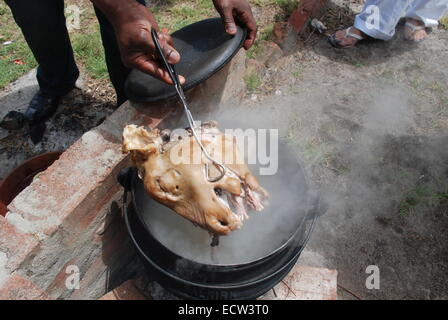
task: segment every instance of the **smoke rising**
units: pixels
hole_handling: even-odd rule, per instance
[[[344,273],[341,280],[356,283],[364,280],[363,270],[369,264],[378,264],[384,274],[384,281],[397,276],[393,269],[407,269],[416,277],[422,266],[412,266],[409,260],[409,238],[416,234],[427,234],[432,227],[440,233],[446,215],[435,221],[430,212],[440,211],[443,202],[435,198],[447,190],[448,156],[448,137],[433,130],[422,130],[419,100],[406,88],[393,83],[375,83],[365,94],[353,96],[346,92],[350,99],[333,99],[324,91],[307,93],[300,96],[275,97],[258,104],[238,106],[221,106],[215,114],[194,114],[198,121],[217,120],[222,131],[228,128],[278,129],[282,141],[297,152],[297,161],[303,162],[313,187],[318,188],[329,206],[328,212],[318,220],[317,227],[300,261],[305,264],[340,269],[359,270],[354,273]],[[226,237],[222,237],[216,254],[219,264],[243,263],[260,257],[274,250],[286,240],[285,236],[303,213],[307,200],[302,196],[296,196],[306,185],[305,178],[298,176],[288,179],[259,176],[261,184],[271,193],[271,204],[261,213],[250,213],[251,218],[241,229]],[[205,263],[211,263],[210,235],[167,209],[150,206],[144,212],[151,212],[146,221],[153,233],[168,248],[186,258]],[[403,202],[409,194],[420,188],[427,190],[409,210],[426,214],[402,213]],[[438,249],[423,249],[418,254],[424,260],[424,254],[442,254]],[[279,164],[279,169],[283,170],[286,164]],[[428,244],[436,240],[429,236]],[[297,190],[290,188],[297,182]],[[287,178],[292,173],[285,170]]]

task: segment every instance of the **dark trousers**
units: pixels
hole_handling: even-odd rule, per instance
[[[38,63],[37,78],[41,91],[46,94],[63,96],[68,93],[74,86],[79,75],[79,71],[76,65],[67,29],[64,13],[64,0],[5,0],[13,15]],[[94,8],[99,22],[109,76],[117,94],[117,105],[121,104],[127,99],[124,89],[125,80],[130,71],[122,63],[113,27],[102,13]],[[144,5],[146,0],[135,0]]]

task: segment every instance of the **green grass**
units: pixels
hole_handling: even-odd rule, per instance
[[[37,64],[18,27],[15,23],[8,7],[2,2],[0,2],[0,24],[2,27],[0,30],[0,88],[4,87],[24,74],[34,68]],[[104,52],[97,22],[94,16],[93,8],[87,0],[79,2],[83,9],[81,17],[82,30],[74,30],[70,35],[73,48],[77,62],[84,66],[85,69],[91,77],[99,79],[107,78],[108,75],[104,57]],[[157,19],[160,23],[160,27],[165,28],[172,32],[196,21],[209,17],[218,16],[214,8],[211,0],[168,0],[151,8]],[[5,46],[1,45],[6,41],[14,41],[11,45]],[[23,65],[14,63],[14,59],[23,61]],[[73,1],[68,1],[66,5],[79,3]]]
[[[274,0],[273,2],[277,5],[283,10],[285,14],[289,15],[291,12],[297,8],[298,4],[300,1],[294,0]]]
[[[299,148],[302,156],[305,162],[310,163],[314,163],[319,164],[323,162],[328,158],[331,152],[330,147],[327,143],[318,141],[313,139],[308,140],[301,140],[299,143]]]
[[[273,30],[273,26],[268,26],[259,30],[256,40],[252,47],[247,51],[247,57],[253,59],[257,58],[259,55],[263,53],[263,48],[261,45],[262,41],[266,41],[271,39]]]
[[[14,81],[37,66],[37,64],[26,42],[21,33],[19,28],[15,23],[8,7],[4,3],[0,3],[0,23],[2,27],[0,31],[0,89]],[[100,34],[96,19],[91,19],[94,14],[91,6],[87,6],[81,17],[82,31],[88,33],[82,33],[77,30],[70,34],[72,44],[77,62],[83,65],[88,73],[94,78],[102,79],[108,76]],[[11,45],[2,45],[7,41],[12,41]],[[24,64],[18,64],[13,61],[20,60]]]
[[[434,205],[438,204],[441,200],[448,200],[448,192],[435,192],[424,186],[418,185],[406,193],[398,205],[398,213],[403,216],[408,215],[414,212],[416,206],[422,203],[426,203],[429,205]]]
[[[84,66],[86,70],[93,78],[98,79],[103,79],[108,77],[108,73],[106,64],[104,56],[104,50],[101,42],[101,38],[99,30],[89,33],[85,34],[75,33],[71,35],[72,44],[75,55],[76,60],[81,62]]]
[[[150,7],[156,18],[160,28],[167,28],[170,33],[192,23],[206,18],[218,16],[218,14],[215,9],[211,0],[172,0]]]
[[[36,66],[36,63],[32,54],[16,25],[13,19],[9,9],[3,2],[0,2],[0,25],[2,26],[0,29],[0,88],[4,87],[24,74]],[[12,44],[8,45],[4,45],[2,44],[7,41],[12,41]],[[14,62],[16,59],[24,63],[22,64],[18,64]]]
[[[443,17],[440,21],[440,25],[444,30],[448,30],[448,16]]]
[[[303,68],[299,67],[297,69],[291,72],[291,75],[296,79],[302,79],[303,77]]]
[[[446,91],[446,89],[443,83],[438,81],[435,81],[429,84],[429,89],[438,94],[444,94]]]
[[[274,6],[278,6],[285,10],[289,10],[290,12],[297,8],[298,4],[301,1],[293,0],[249,0],[249,1],[252,5],[263,6],[267,6],[271,5]]]
[[[440,100],[438,116],[448,117],[448,97],[444,96],[445,97],[441,97]]]
[[[0,88],[2,88],[9,84],[10,82],[14,81],[35,67],[36,67],[36,62],[30,50],[25,42],[14,42],[10,45],[5,46],[1,44],[0,51]],[[14,62],[16,59],[24,63],[22,64],[18,64]],[[2,44],[5,41],[1,41]]]
[[[260,87],[262,83],[261,79],[260,78],[257,74],[252,74],[248,76],[247,76],[245,80],[246,82],[248,92],[251,93],[256,92]]]
[[[14,21],[10,11],[4,2],[0,2],[0,89],[17,79],[32,69],[36,67],[36,62],[21,33]],[[86,71],[93,77],[101,79],[107,77],[107,70],[97,22],[90,2],[86,0],[79,1],[67,0],[66,5],[75,4],[80,5],[82,9],[81,22],[82,30],[73,31],[70,35],[76,59],[79,64],[84,66]],[[170,33],[192,23],[206,18],[219,16],[215,9],[211,0],[164,0],[151,7],[161,28],[167,28]],[[250,4],[265,7],[280,8],[283,16],[297,7],[297,0],[250,0]],[[247,52],[248,56],[253,58],[262,52],[261,40],[270,40],[273,28],[270,22],[259,26],[260,30],[255,45]],[[256,80],[254,76],[247,80],[250,88],[256,89],[261,83],[260,79]],[[1,45],[6,41],[13,41],[11,45],[5,46]],[[15,60],[23,61],[23,64],[14,63]]]
[[[361,68],[365,66],[364,65],[362,62],[358,61],[352,61],[352,65],[357,68]]]

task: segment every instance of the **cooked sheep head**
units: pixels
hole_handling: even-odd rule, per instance
[[[182,135],[171,135],[166,131],[153,130],[149,132],[142,127],[131,125],[126,126],[123,133],[123,153],[130,152],[132,159],[138,170],[146,190],[153,199],[170,208],[180,215],[214,234],[225,235],[242,226],[244,220],[248,218],[247,209],[259,211],[263,209],[262,201],[268,197],[268,193],[260,186],[257,180],[251,173],[238,151],[235,137],[219,131],[216,122],[211,121],[203,124],[196,130],[205,148],[214,159],[223,163],[228,169],[220,181],[212,182],[210,178],[219,176],[220,171],[210,160],[205,157],[189,129]]]

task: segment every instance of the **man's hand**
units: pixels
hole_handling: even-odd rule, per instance
[[[180,54],[174,49],[172,39],[170,35],[160,32],[156,20],[150,11],[144,6],[134,1],[118,0],[91,0],[108,18],[115,30],[123,64],[129,68],[135,68],[141,71],[149,74],[169,84],[173,83],[163,65],[159,60],[156,49],[151,36],[151,29],[154,28],[158,31],[159,37],[159,41],[165,56],[170,64],[174,64],[180,61]],[[179,76],[181,83],[186,82],[183,77]]]
[[[247,27],[248,31],[247,37],[244,43],[244,48],[247,50],[252,46],[255,40],[257,31],[257,26],[250,7],[249,3],[245,0],[213,0],[214,6],[221,16],[225,25],[226,32],[232,35],[237,32],[235,20]]]

